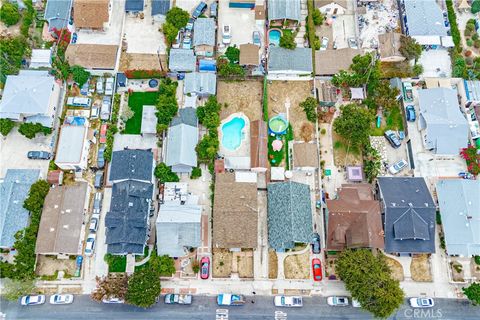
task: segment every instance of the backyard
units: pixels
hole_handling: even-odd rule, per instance
[[[371,131],[371,135],[376,136],[383,136],[384,132],[387,130],[400,131],[404,131],[403,115],[399,107],[383,112],[381,124],[380,128],[378,128],[374,125]]]
[[[224,119],[234,113],[241,112],[245,114],[249,119],[251,121],[259,120],[262,119],[262,97],[263,89],[262,82],[258,81],[218,81],[217,88],[217,102],[225,106],[220,110],[220,120]]]
[[[145,105],[156,105],[158,100],[159,92],[134,92],[129,95],[128,105],[133,112],[134,113],[133,117],[129,119],[126,123],[124,133],[127,134],[140,134],[141,130],[142,114],[144,104]]]
[[[413,257],[411,262],[410,269],[411,274],[412,278],[414,281],[425,282],[430,282],[432,281],[432,277],[430,267],[430,263],[428,255],[424,254],[420,254],[422,255],[417,255]]]
[[[362,164],[361,151],[357,148],[349,147],[347,143],[339,136],[335,133],[332,133],[333,145],[333,153],[335,167],[336,166],[358,165]],[[328,150],[323,151],[328,153]]]

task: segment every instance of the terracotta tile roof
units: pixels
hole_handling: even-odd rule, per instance
[[[255,120],[250,123],[250,146],[251,168],[268,168],[267,153],[268,153],[267,140],[267,126],[265,121],[259,120]]]
[[[85,44],[70,44],[67,49],[65,55],[70,65],[79,65],[85,68],[90,69],[113,69],[115,68],[118,46],[116,45]]]
[[[251,44],[243,44],[241,45],[240,46],[240,51],[239,64],[242,65],[255,65],[255,66],[259,64],[259,48],[257,45]]]
[[[308,143],[303,142],[299,143],[293,143],[293,165],[295,168],[304,167],[318,167],[319,162],[318,161],[318,154],[317,147],[316,143]]]
[[[109,6],[110,0],[75,0],[74,5],[74,12],[73,12],[75,27],[79,28],[98,29],[103,29],[103,24],[109,21]]]

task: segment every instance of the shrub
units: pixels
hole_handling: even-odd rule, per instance
[[[478,49],[479,47],[480,49],[480,40],[475,40],[474,43],[474,47]]]
[[[468,66],[472,66],[474,61],[472,56],[468,56],[470,57],[466,57],[465,60],[465,61]]]
[[[238,48],[229,46],[226,51],[225,55],[228,59],[230,63],[233,63],[238,64],[239,61],[240,51]]]
[[[4,22],[7,26],[11,26],[17,24],[20,19],[21,16],[19,12],[18,5],[7,2],[5,2],[0,9],[0,20]]]
[[[323,127],[320,131],[321,134],[324,135],[326,134],[326,129],[324,128]]]
[[[446,0],[446,2],[448,17],[450,24],[451,35],[454,43],[457,50],[460,45],[461,41],[460,32],[457,25],[456,16],[453,5],[453,1],[451,0]]]
[[[318,8],[315,8],[312,13],[312,15],[313,21],[315,26],[319,26],[319,25],[323,24],[324,18],[325,18],[323,14],[322,14]]]
[[[479,36],[477,32],[475,32],[472,36],[472,40],[474,40],[474,41],[479,39]]]
[[[10,119],[0,119],[0,132],[3,136],[7,136],[11,130],[12,130],[15,125],[15,123]]]
[[[235,76],[244,76],[245,74],[245,70],[241,66],[237,64],[231,63],[227,59],[223,57],[219,57],[218,59],[217,57],[217,72],[220,76],[224,77]]]
[[[190,177],[192,179],[197,179],[201,177],[202,175],[202,171],[200,167],[195,167],[191,169],[193,170],[192,171]]]
[[[22,123],[19,128],[18,131],[27,138],[29,139],[33,139],[38,133],[42,133],[45,135],[47,135],[51,133],[51,128],[45,127],[42,124],[38,123]]]
[[[165,75],[164,74],[161,70],[142,70],[135,69],[131,70],[127,70],[124,72],[127,78],[130,79],[144,79],[157,78],[161,78]]]
[[[169,167],[164,163],[159,163],[155,168],[154,173],[155,177],[162,183],[167,182],[178,182],[179,178],[177,174],[171,171],[171,168]]]
[[[192,264],[192,269],[195,274],[197,274],[200,270],[200,266],[198,261],[196,260],[194,260]]]
[[[476,255],[475,254],[474,259],[475,263],[478,265],[480,265],[480,256]]]
[[[436,214],[436,223],[439,225],[443,224],[442,223],[441,219],[441,215],[440,212],[437,211]]]
[[[281,47],[292,50],[296,48],[295,38],[294,34],[290,31],[284,30],[284,31],[280,39],[280,44],[279,42],[280,47]]]
[[[469,37],[472,36],[472,32],[473,33],[471,29],[466,28],[464,31],[464,35],[465,37]]]
[[[473,47],[473,40],[472,39],[468,39],[466,42],[467,46],[471,47],[472,45]]]
[[[304,101],[300,103],[300,106],[304,111],[308,120],[314,123],[317,119],[317,114],[316,110],[317,106],[317,102],[316,99],[312,97],[308,97]]]
[[[480,12],[480,0],[474,0],[472,4],[471,5],[471,11],[474,15],[475,14],[479,12]]]
[[[415,75],[418,76],[423,73],[423,66],[421,64],[418,64],[414,65],[414,66],[412,70]]]
[[[174,26],[177,30],[182,28],[186,26],[190,17],[189,13],[179,7],[173,7],[167,12],[166,17],[166,21]]]

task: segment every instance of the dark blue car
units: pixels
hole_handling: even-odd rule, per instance
[[[204,13],[207,8],[207,4],[206,3],[202,1],[195,9],[192,15],[193,18],[196,19],[201,15]]]
[[[408,105],[406,108],[406,115],[407,121],[415,122],[414,121],[416,120],[416,116],[414,106],[412,105]]]

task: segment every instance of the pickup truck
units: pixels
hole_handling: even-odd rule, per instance
[[[167,294],[165,297],[165,304],[173,304],[188,305],[192,303],[192,297],[191,295],[175,294]]]

